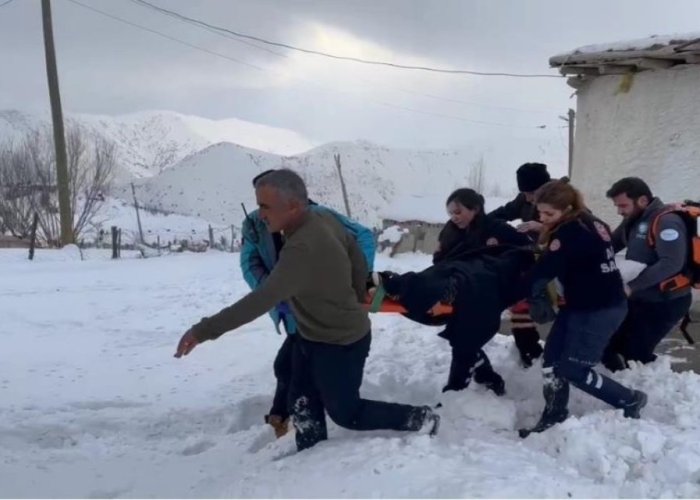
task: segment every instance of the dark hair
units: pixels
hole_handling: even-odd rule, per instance
[[[269,169],[257,175],[252,179],[252,183],[254,187],[255,187],[258,180],[267,175],[275,171],[275,169]]]
[[[547,183],[540,187],[535,193],[535,203],[542,203],[547,204],[558,210],[564,210],[571,209],[572,212],[577,213],[586,210],[581,193],[568,182],[564,182],[560,180],[555,180]]]
[[[453,202],[458,203],[470,210],[476,211],[476,214],[470,224],[470,228],[478,230],[483,224],[485,213],[484,207],[485,201],[483,196],[471,188],[461,188],[452,192],[447,198],[446,205],[448,205]]]
[[[605,195],[609,198],[613,198],[623,194],[626,194],[630,199],[637,200],[643,196],[647,197],[649,202],[654,198],[651,190],[647,183],[640,178],[636,177],[626,177],[615,182]]]
[[[255,187],[257,188],[267,186],[274,188],[286,199],[294,199],[302,202],[308,205],[308,195],[306,186],[301,176],[292,170],[288,169],[277,169],[259,178],[256,182]]]
[[[452,192],[447,198],[446,205],[448,205],[453,202],[457,202],[466,208],[472,210],[478,209],[480,213],[483,213],[485,201],[483,196],[471,188],[461,188]]]

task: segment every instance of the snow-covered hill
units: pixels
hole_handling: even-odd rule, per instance
[[[354,217],[367,224],[378,226],[384,211],[397,196],[409,194],[433,197],[441,201],[455,188],[470,185],[470,171],[480,160],[472,153],[461,151],[417,151],[386,148],[362,141],[330,143],[298,156],[283,157],[226,143],[217,144],[191,156],[156,177],[137,182],[140,203],[169,211],[201,217],[219,224],[233,224],[239,226],[243,217],[242,202],[250,209],[256,207],[251,179],[264,170],[283,166],[297,170],[306,179],[311,199],[345,212],[334,155],[339,154],[350,200],[351,212]],[[510,169],[493,170],[485,163],[485,192],[492,195],[495,188],[502,197],[512,194],[515,188],[514,175],[515,165]],[[128,191],[124,190],[117,195],[128,196]]]
[[[158,174],[187,156],[213,144],[224,141],[232,142],[249,147],[280,154],[293,154],[309,150],[314,145],[296,132],[236,119],[214,120],[167,111],[146,111],[122,116],[110,116],[79,114],[66,114],[66,121],[69,126],[79,126],[89,133],[105,138],[116,145],[118,152],[118,169],[115,180],[122,183],[135,178],[149,177]],[[17,139],[25,132],[51,124],[49,113],[27,113],[15,110],[0,110],[0,139]]]
[[[241,202],[254,209],[254,195],[250,182],[256,174],[266,169],[284,166],[298,170],[307,182],[312,199],[345,212],[334,155],[339,154],[349,195],[352,215],[367,224],[378,226],[386,209],[400,196],[420,196],[443,200],[452,189],[465,186],[475,187],[470,173],[479,163],[484,165],[483,193],[488,196],[507,197],[515,192],[515,170],[519,164],[528,161],[542,161],[549,164],[553,175],[563,175],[565,171],[560,145],[542,139],[497,137],[487,143],[464,142],[470,146],[452,150],[416,150],[389,148],[364,141],[330,143],[310,149],[312,144],[295,132],[234,119],[216,121],[172,112],[148,111],[116,117],[92,115],[66,115],[67,124],[79,126],[89,134],[103,137],[117,145],[118,163],[113,194],[131,202],[129,182],[136,181],[140,203],[162,210],[203,218],[216,224],[239,226],[243,216]],[[34,114],[11,110],[0,111],[0,140],[17,139],[26,131],[51,124],[49,113]]]

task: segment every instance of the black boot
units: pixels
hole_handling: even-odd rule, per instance
[[[545,400],[545,408],[541,417],[537,424],[531,428],[526,428],[518,430],[520,438],[525,438],[532,433],[540,433],[559,423],[563,422],[568,416],[569,384],[566,380],[557,377],[550,373],[545,375],[545,380],[543,388],[543,392]]]
[[[406,426],[406,430],[413,431],[417,431],[422,434],[427,434],[433,437],[438,434],[440,423],[440,417],[433,409],[428,406],[423,406],[421,407],[415,407],[411,412]]]
[[[647,403],[648,398],[645,392],[634,390],[634,397],[632,401],[623,407],[624,416],[627,418],[639,419],[640,415],[641,409],[645,407]]]
[[[468,387],[471,381],[473,373],[473,365],[471,365],[453,349],[449,374],[447,384],[443,387],[442,392],[453,391],[460,391]]]
[[[495,393],[496,395],[501,396],[505,394],[505,383],[503,379],[493,368],[488,358],[483,351],[480,351],[479,362],[478,360],[473,373],[473,377],[475,382],[484,386]]]
[[[532,366],[534,360],[538,359],[543,354],[543,349],[539,342],[540,338],[537,329],[534,327],[523,327],[525,328],[513,327],[512,332],[516,346],[519,352],[522,363],[526,368]]]

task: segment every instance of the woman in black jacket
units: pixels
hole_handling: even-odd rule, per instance
[[[439,245],[438,249],[433,256],[433,263],[458,260],[460,256],[487,246],[503,245],[516,246],[526,246],[532,244],[532,240],[525,234],[518,231],[506,222],[486,214],[484,208],[484,197],[473,189],[467,188],[460,188],[451,193],[447,199],[446,206],[450,219],[443,228],[438,237]]]
[[[453,192],[447,199],[447,209],[451,219],[444,227],[439,236],[439,248],[432,258],[434,263],[458,259],[460,255],[491,245],[505,245],[523,247],[535,244],[530,234],[519,231],[498,216],[484,213],[484,197],[472,189],[462,188]],[[533,361],[541,356],[542,348],[539,342],[539,334],[529,315],[527,302],[523,301],[510,307],[513,337],[523,365],[527,367],[531,366]]]
[[[568,414],[569,384],[623,411],[625,417],[639,418],[641,408],[646,404],[647,396],[643,392],[630,389],[593,369],[600,361],[610,338],[623,321],[627,311],[627,300],[622,278],[617,268],[610,230],[604,223],[590,214],[585,208],[580,193],[569,184],[552,180],[536,192],[536,202],[544,228],[541,238],[545,250],[532,271],[531,304],[531,316],[538,322],[548,322],[555,316],[546,290],[549,282],[557,278],[563,288],[565,305],[559,310],[545,345],[543,362],[545,409],[539,422],[532,429],[521,429],[520,434],[522,438],[533,432],[541,432],[567,418]]]
[[[501,246],[529,246],[532,242],[528,236],[519,232],[507,223],[485,214],[484,197],[473,189],[467,188],[460,188],[451,193],[447,199],[446,206],[450,219],[439,234],[439,246],[433,257],[434,265],[467,260],[470,254],[477,254],[486,247]],[[468,385],[472,377],[478,383],[486,386],[500,396],[505,392],[505,385],[501,376],[496,373],[481,346],[496,333],[498,327],[489,326],[482,333],[483,325],[470,321],[461,323],[461,328],[452,328],[452,334],[448,337],[452,350],[452,359],[448,381],[443,391],[464,389]],[[478,337],[487,340],[483,342],[464,342]],[[472,352],[473,347],[478,345],[477,352]]]

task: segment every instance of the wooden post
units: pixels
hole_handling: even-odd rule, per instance
[[[29,256],[29,260],[33,260],[35,251],[36,239],[36,233],[38,225],[38,221],[39,219],[38,214],[35,211],[31,228],[30,241]]]
[[[122,235],[122,229],[120,228],[118,229],[117,248],[117,253],[119,259],[121,256]]]
[[[235,250],[235,230],[233,225],[231,225],[231,252],[233,253]]]
[[[568,175],[570,179],[573,172],[574,144],[575,120],[575,112],[573,109],[569,109],[568,113],[569,125],[569,158]]]
[[[134,203],[136,214],[139,233],[140,239],[140,243],[145,244],[144,239],[142,227],[140,219],[139,207],[135,192],[135,187],[133,183],[131,183],[131,186]]]
[[[116,225],[111,227],[112,243],[112,259],[117,259],[118,257],[118,233]]]
[[[340,180],[341,189],[347,216],[349,218],[351,218],[351,213],[348,196],[341,167],[340,154],[334,154],[334,158]]]
[[[209,248],[213,248],[214,246],[214,234],[213,229],[211,225],[208,226],[209,238]]]
[[[41,0],[46,67],[51,107],[54,142],[60,221],[61,245],[67,245],[75,242],[73,230],[73,216],[70,201],[69,177],[66,144],[58,77],[53,32],[50,0]]]

